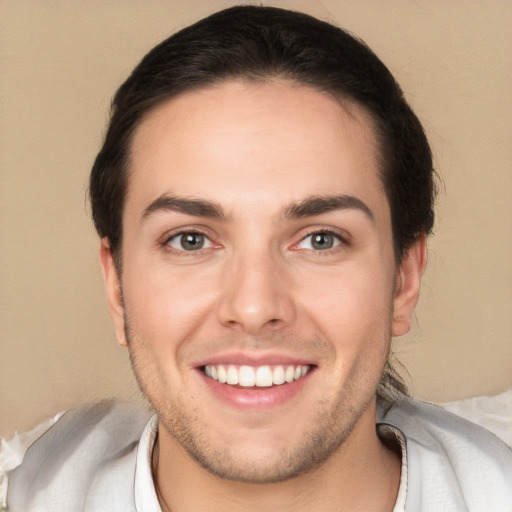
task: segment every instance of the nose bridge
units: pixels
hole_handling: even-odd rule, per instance
[[[256,334],[263,329],[278,329],[289,323],[293,316],[293,306],[284,284],[285,279],[283,261],[270,247],[254,246],[246,245],[243,250],[237,251],[230,260],[228,267],[225,272],[221,302],[219,306],[219,319],[224,324],[251,334]]]

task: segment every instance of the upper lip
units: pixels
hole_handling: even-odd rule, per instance
[[[283,354],[267,352],[257,353],[235,352],[229,353],[227,352],[208,357],[193,364],[194,367],[202,367],[209,365],[227,364],[252,366],[255,367],[267,365],[313,365],[316,363],[310,359],[295,356],[287,354]]]

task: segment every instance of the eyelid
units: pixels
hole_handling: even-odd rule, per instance
[[[210,231],[212,231],[199,226],[189,226],[185,227],[181,227],[173,229],[165,233],[157,244],[170,252],[174,252],[182,254],[186,253],[187,254],[200,253],[204,250],[208,250],[214,248],[218,248],[222,245],[214,241],[214,238]],[[209,247],[203,247],[194,251],[188,251],[174,247],[169,244],[171,240],[187,234],[198,234],[204,236],[209,242]]]
[[[172,245],[172,241],[177,240],[187,235],[193,234],[194,235],[201,235],[205,241],[205,245],[194,251],[198,251],[197,252],[203,249],[207,249],[213,246],[213,242],[211,241],[209,237],[202,233],[198,232],[180,232],[168,238],[166,244],[174,249],[179,251],[190,252],[195,252],[193,251],[186,251],[185,249]]]
[[[323,252],[328,253],[333,250],[336,250],[337,247],[341,245],[346,246],[350,246],[350,237],[348,233],[343,230],[338,229],[330,227],[313,227],[307,228],[305,233],[302,233],[299,240],[293,244],[291,248],[296,251],[301,250],[310,250],[316,252]],[[334,236],[339,242],[332,247],[323,251],[312,249],[302,249],[298,246],[309,237],[316,235],[317,234],[326,234]]]

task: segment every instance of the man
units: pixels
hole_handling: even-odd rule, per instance
[[[174,35],[151,51],[117,92],[105,141],[92,169],[90,187],[93,218],[101,239],[100,258],[108,301],[119,342],[128,348],[138,384],[156,413],[153,417],[110,402],[69,412],[29,449],[23,464],[10,475],[8,502],[10,510],[136,510],[141,511],[262,510],[353,511],[512,510],[512,452],[492,435],[435,407],[406,398],[405,389],[389,361],[391,337],[408,332],[426,262],[426,238],[433,226],[434,175],[431,154],[423,130],[388,70],[364,44],[337,28],[301,14],[265,7],[235,7],[214,15]]]

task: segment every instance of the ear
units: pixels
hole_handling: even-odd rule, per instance
[[[125,334],[125,318],[120,279],[114,262],[114,258],[111,250],[109,241],[106,237],[101,240],[99,250],[99,257],[107,300],[109,309],[114,325],[116,335],[118,342],[121,346],[127,346],[127,342]]]
[[[426,237],[423,233],[404,254],[398,270],[393,313],[392,332],[393,336],[400,336],[406,334],[410,329],[411,318],[418,301],[420,289],[421,279],[425,269],[427,261],[427,250]]]

